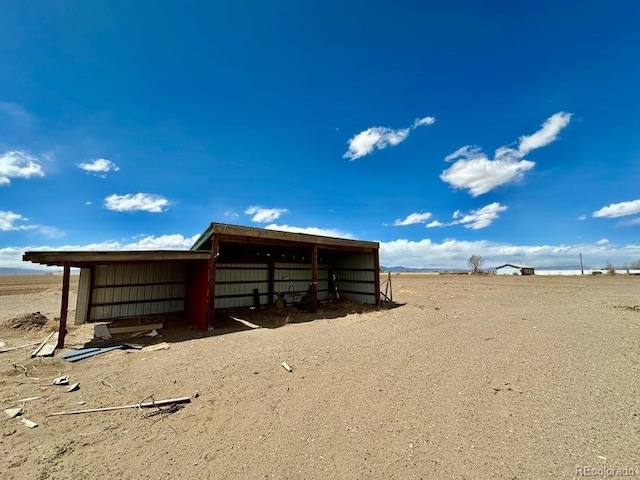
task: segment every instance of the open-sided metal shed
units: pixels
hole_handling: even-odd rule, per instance
[[[320,302],[335,296],[368,304],[378,304],[380,296],[378,243],[215,223],[211,223],[189,251],[31,251],[23,254],[23,260],[46,265],[63,266],[63,287],[60,323],[59,346],[63,346],[66,329],[70,268],[80,268],[80,274],[75,323],[112,320],[116,318],[162,314],[179,314],[202,330],[214,325],[216,311],[222,309],[273,304],[278,297],[290,302],[306,297],[311,311],[316,311]]]

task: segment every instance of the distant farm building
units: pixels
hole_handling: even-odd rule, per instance
[[[534,267],[525,265],[511,264],[503,264],[505,265],[497,266],[495,270],[497,275],[535,275]]]
[[[23,260],[45,265],[64,266],[59,345],[63,346],[66,323],[70,268],[80,268],[75,324],[122,318],[167,314],[177,315],[194,326],[204,330],[214,325],[216,311],[231,308],[273,305],[276,300],[290,304],[304,301],[312,313],[317,310],[319,302],[335,297],[370,304],[380,304],[379,243],[212,223],[188,251],[34,251],[23,254]]]

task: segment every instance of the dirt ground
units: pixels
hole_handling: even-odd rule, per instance
[[[306,479],[385,478],[507,479],[576,478],[587,468],[633,469],[640,475],[640,277],[514,277],[451,275],[392,275],[394,300],[406,304],[393,309],[324,308],[315,320],[295,313],[278,328],[234,328],[235,321],[211,333],[187,329],[149,341],[168,341],[169,350],[115,351],[71,364],[59,358],[30,359],[31,347],[0,354],[0,404],[3,409],[25,404],[23,416],[39,424],[32,429],[0,413],[0,479],[77,479],[110,477],[128,479],[259,478]],[[38,311],[50,318],[59,315],[60,277],[0,277],[0,340],[8,347],[42,339],[52,326],[14,327],[14,318]],[[180,410],[144,417],[156,409],[134,409],[64,416],[48,416],[57,411],[135,404],[150,396],[157,400],[185,396],[193,399]],[[60,374],[81,385],[75,392],[50,384]],[[70,344],[80,341],[87,329],[71,327]],[[244,318],[259,324],[262,312],[247,312]],[[74,308],[76,287],[72,285],[70,308]],[[282,367],[283,360],[294,369],[290,374]],[[35,396],[42,398],[21,403],[20,399]],[[264,327],[278,324],[265,317]]]

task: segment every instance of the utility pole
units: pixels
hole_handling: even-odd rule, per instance
[[[584,275],[583,262],[582,255],[580,252],[579,254],[581,269],[581,274]]]

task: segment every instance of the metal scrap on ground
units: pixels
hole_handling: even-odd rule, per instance
[[[70,351],[63,354],[58,357],[70,362],[74,362],[97,355],[109,352],[110,351],[123,348],[126,346],[123,344],[118,344],[114,345],[97,347],[86,348],[75,350]]]

